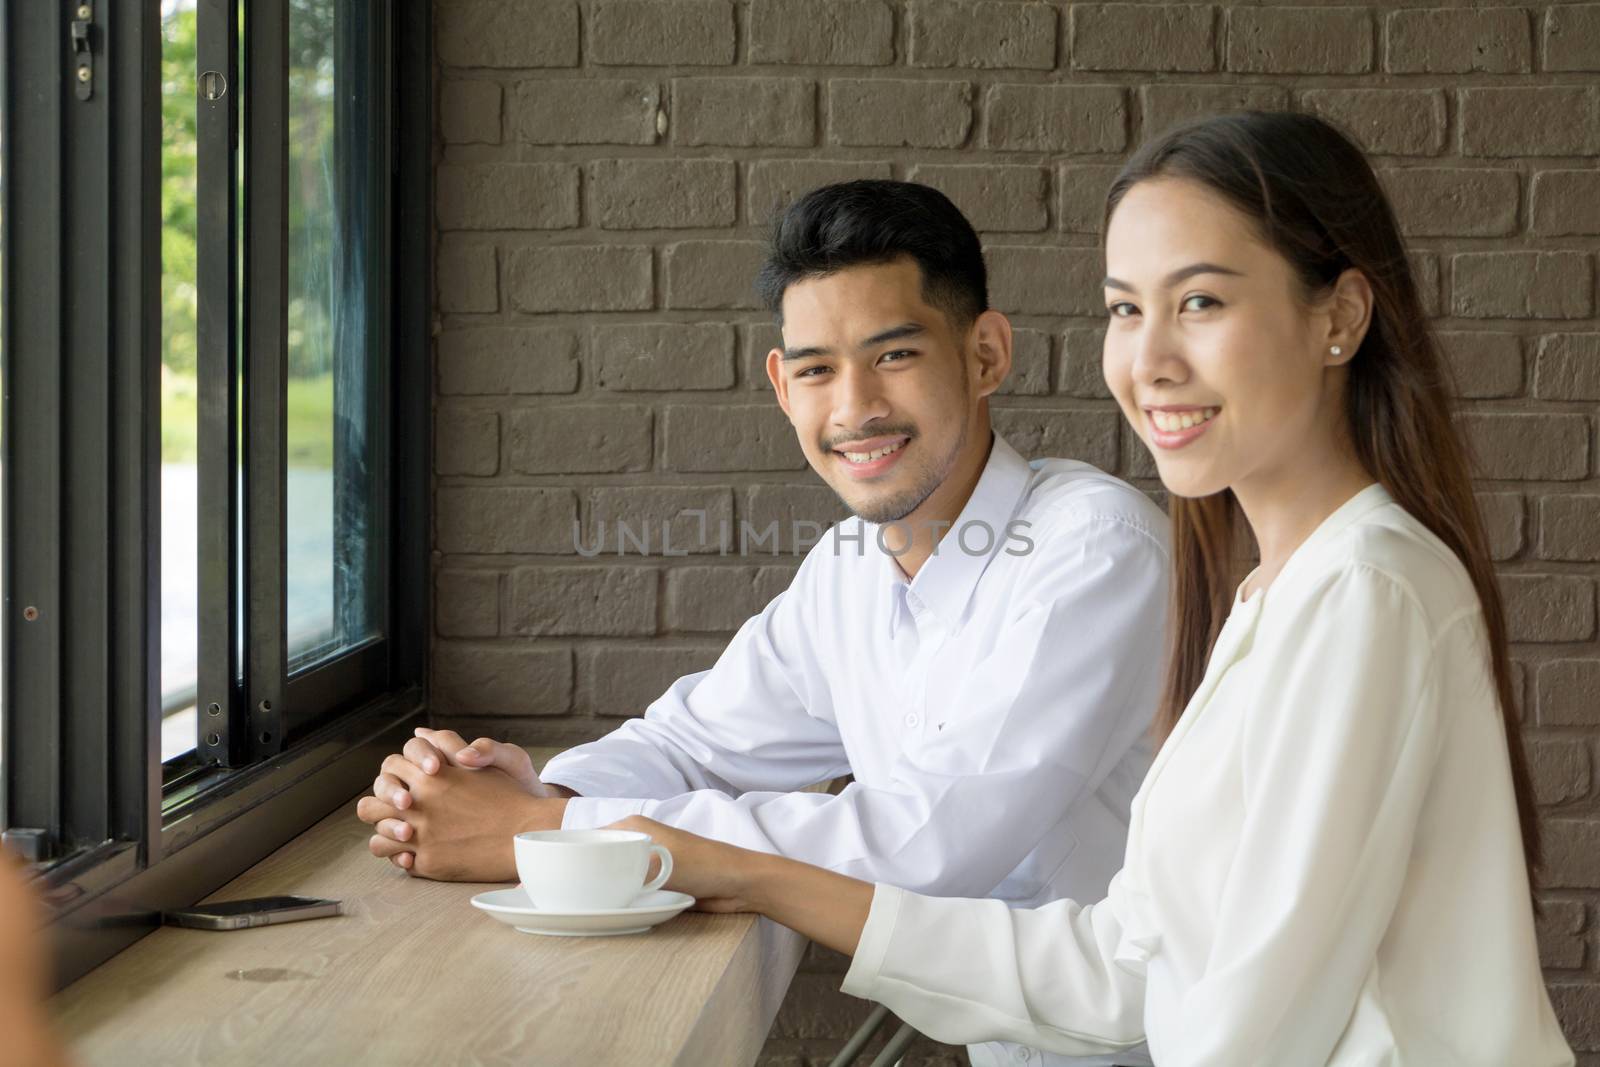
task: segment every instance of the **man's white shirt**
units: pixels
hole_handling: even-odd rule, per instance
[[[563,828],[597,827],[636,813],[712,838],[927,894],[994,897],[1020,907],[1058,899],[1099,900],[1122,862],[1130,804],[1149,765],[1148,732],[1163,668],[1169,561],[1167,519],[1140,491],[1086,464],[1056,458],[1027,462],[996,433],[985,469],[963,511],[913,580],[908,581],[874,525],[853,517],[824,534],[806,555],[790,586],[742,626],[711,669],[679,678],[640,718],[548,762],[541,777],[582,794],[568,801]],[[981,1052],[1017,1063],[1111,1063],[1113,1058],[1066,1059],[993,1043]],[[838,795],[796,791],[849,773],[855,779]]]

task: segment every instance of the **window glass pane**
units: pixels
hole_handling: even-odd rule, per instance
[[[161,490],[161,640],[162,760],[167,761],[194,748],[198,631],[198,572],[196,562],[198,523],[197,439],[198,435],[197,346],[197,179],[196,0],[162,0],[162,55]]]
[[[374,191],[382,186],[375,162],[383,158],[383,94],[374,92],[370,73],[374,55],[385,39],[379,5],[349,0],[292,0],[290,7],[289,138],[289,267],[287,422],[287,628],[291,671],[382,632],[384,607],[379,583],[382,471],[375,466],[384,452],[372,410],[381,393],[376,277],[384,205]]]

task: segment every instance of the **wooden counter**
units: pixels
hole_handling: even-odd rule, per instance
[[[207,899],[289,894],[342,899],[345,915],[222,933],[164,926],[64,990],[52,1002],[60,1030],[83,1067],[262,1065],[283,1062],[310,1065],[599,1065],[711,1067],[754,1063],[804,949],[802,937],[765,919],[687,912],[643,935],[597,938],[557,938],[523,934],[470,907],[470,896],[496,886],[413,879],[367,852],[368,827],[356,818],[354,799]]]

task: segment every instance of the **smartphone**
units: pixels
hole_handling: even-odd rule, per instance
[[[337,915],[341,914],[341,901],[293,896],[272,896],[219,902],[197,905],[193,908],[163,912],[163,921],[169,925],[216,930],[240,929]]]

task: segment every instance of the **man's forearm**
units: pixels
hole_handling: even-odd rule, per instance
[[[562,828],[567,802],[567,796],[530,796],[524,805],[517,833],[537,831],[558,830]]]

